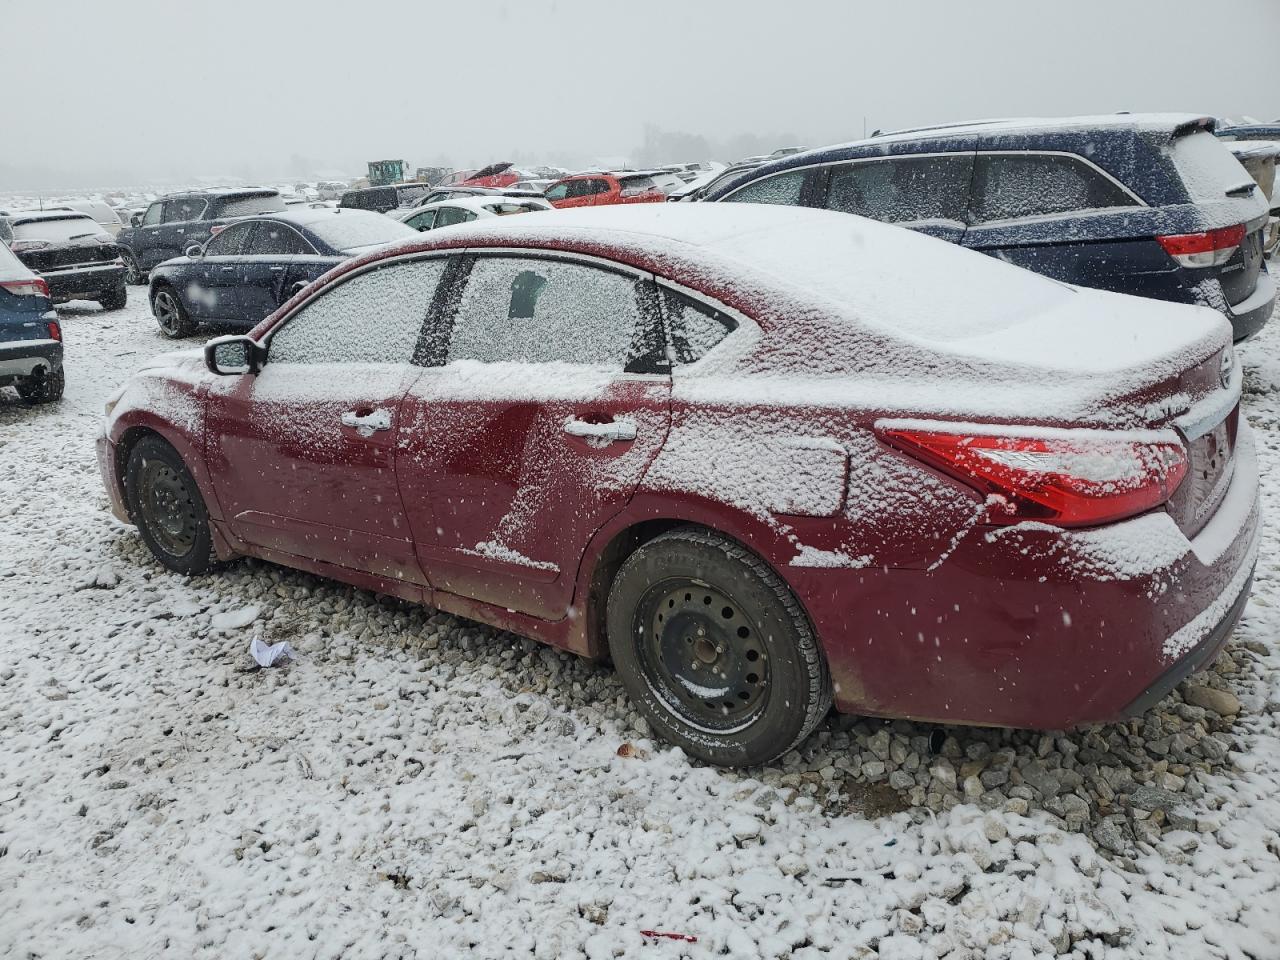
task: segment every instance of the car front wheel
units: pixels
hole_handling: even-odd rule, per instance
[[[215,567],[217,562],[207,510],[197,485],[178,452],[158,435],[148,435],[137,442],[130,451],[126,466],[125,487],[129,513],[151,553],[168,569],[186,575],[202,574]]]
[[[166,286],[158,290],[152,298],[153,314],[162,333],[171,339],[179,339],[190,335],[195,331],[195,326],[175,292]]]
[[[770,762],[798,745],[824,717],[831,706],[831,685],[827,665],[803,610],[784,582],[762,560],[737,543],[711,531],[693,527],[675,529],[639,547],[621,567],[610,590],[606,617],[610,654],[632,701],[659,734],[701,760],[722,765],[752,765]]]

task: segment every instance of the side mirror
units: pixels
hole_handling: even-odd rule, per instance
[[[135,212],[130,216],[130,225],[133,227],[139,227],[142,223],[142,214]]]
[[[204,245],[197,243],[191,243],[184,251],[185,256],[192,259],[203,257],[204,253]]]
[[[213,373],[219,375],[228,375],[255,374],[260,370],[266,354],[265,348],[246,335],[229,335],[211,339],[205,344],[204,353],[206,366]]]

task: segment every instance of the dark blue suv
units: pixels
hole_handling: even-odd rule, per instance
[[[1103,117],[994,121],[906,131],[793,155],[761,166],[721,184],[704,199],[711,201],[784,203],[827,208],[897,224],[975,249],[1009,262],[1073,284],[1219,309],[1232,323],[1237,342],[1256,333],[1270,316],[1277,289],[1262,261],[1268,202],[1249,174],[1213,134],[1213,119],[1182,115],[1119,115]]]
[[[51,302],[48,284],[24,265],[4,243],[0,241],[0,388],[13,385],[23,400],[32,403],[57,401],[62,395],[64,388],[63,349],[61,328]]]

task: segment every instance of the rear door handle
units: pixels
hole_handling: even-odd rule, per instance
[[[234,272],[237,268],[234,266],[224,266],[220,268],[224,272]]]
[[[563,429],[567,435],[600,441],[605,445],[618,441],[632,441],[636,439],[637,429],[634,421],[627,419],[618,419],[605,423],[594,423],[571,418],[565,421]]]
[[[391,420],[389,412],[384,409],[377,409],[365,415],[358,414],[354,411],[344,412],[341,416],[341,422],[343,426],[355,429],[363,437],[370,437],[374,432],[391,430]]]
[[[281,272],[286,269],[284,265],[274,265],[269,268],[273,272]]]

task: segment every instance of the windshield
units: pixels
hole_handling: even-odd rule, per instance
[[[285,204],[283,198],[278,194],[269,194],[235,199],[224,202],[219,213],[219,217],[228,217],[247,216],[259,214],[280,212],[285,210]]]
[[[311,231],[332,247],[344,252],[358,248],[382,244],[416,235],[417,231],[401,222],[383,215],[350,210],[308,225]]]
[[[13,229],[15,240],[44,240],[54,243],[64,242],[76,238],[89,236],[108,237],[101,226],[88,216],[71,216],[64,218],[37,220],[16,224]]]

